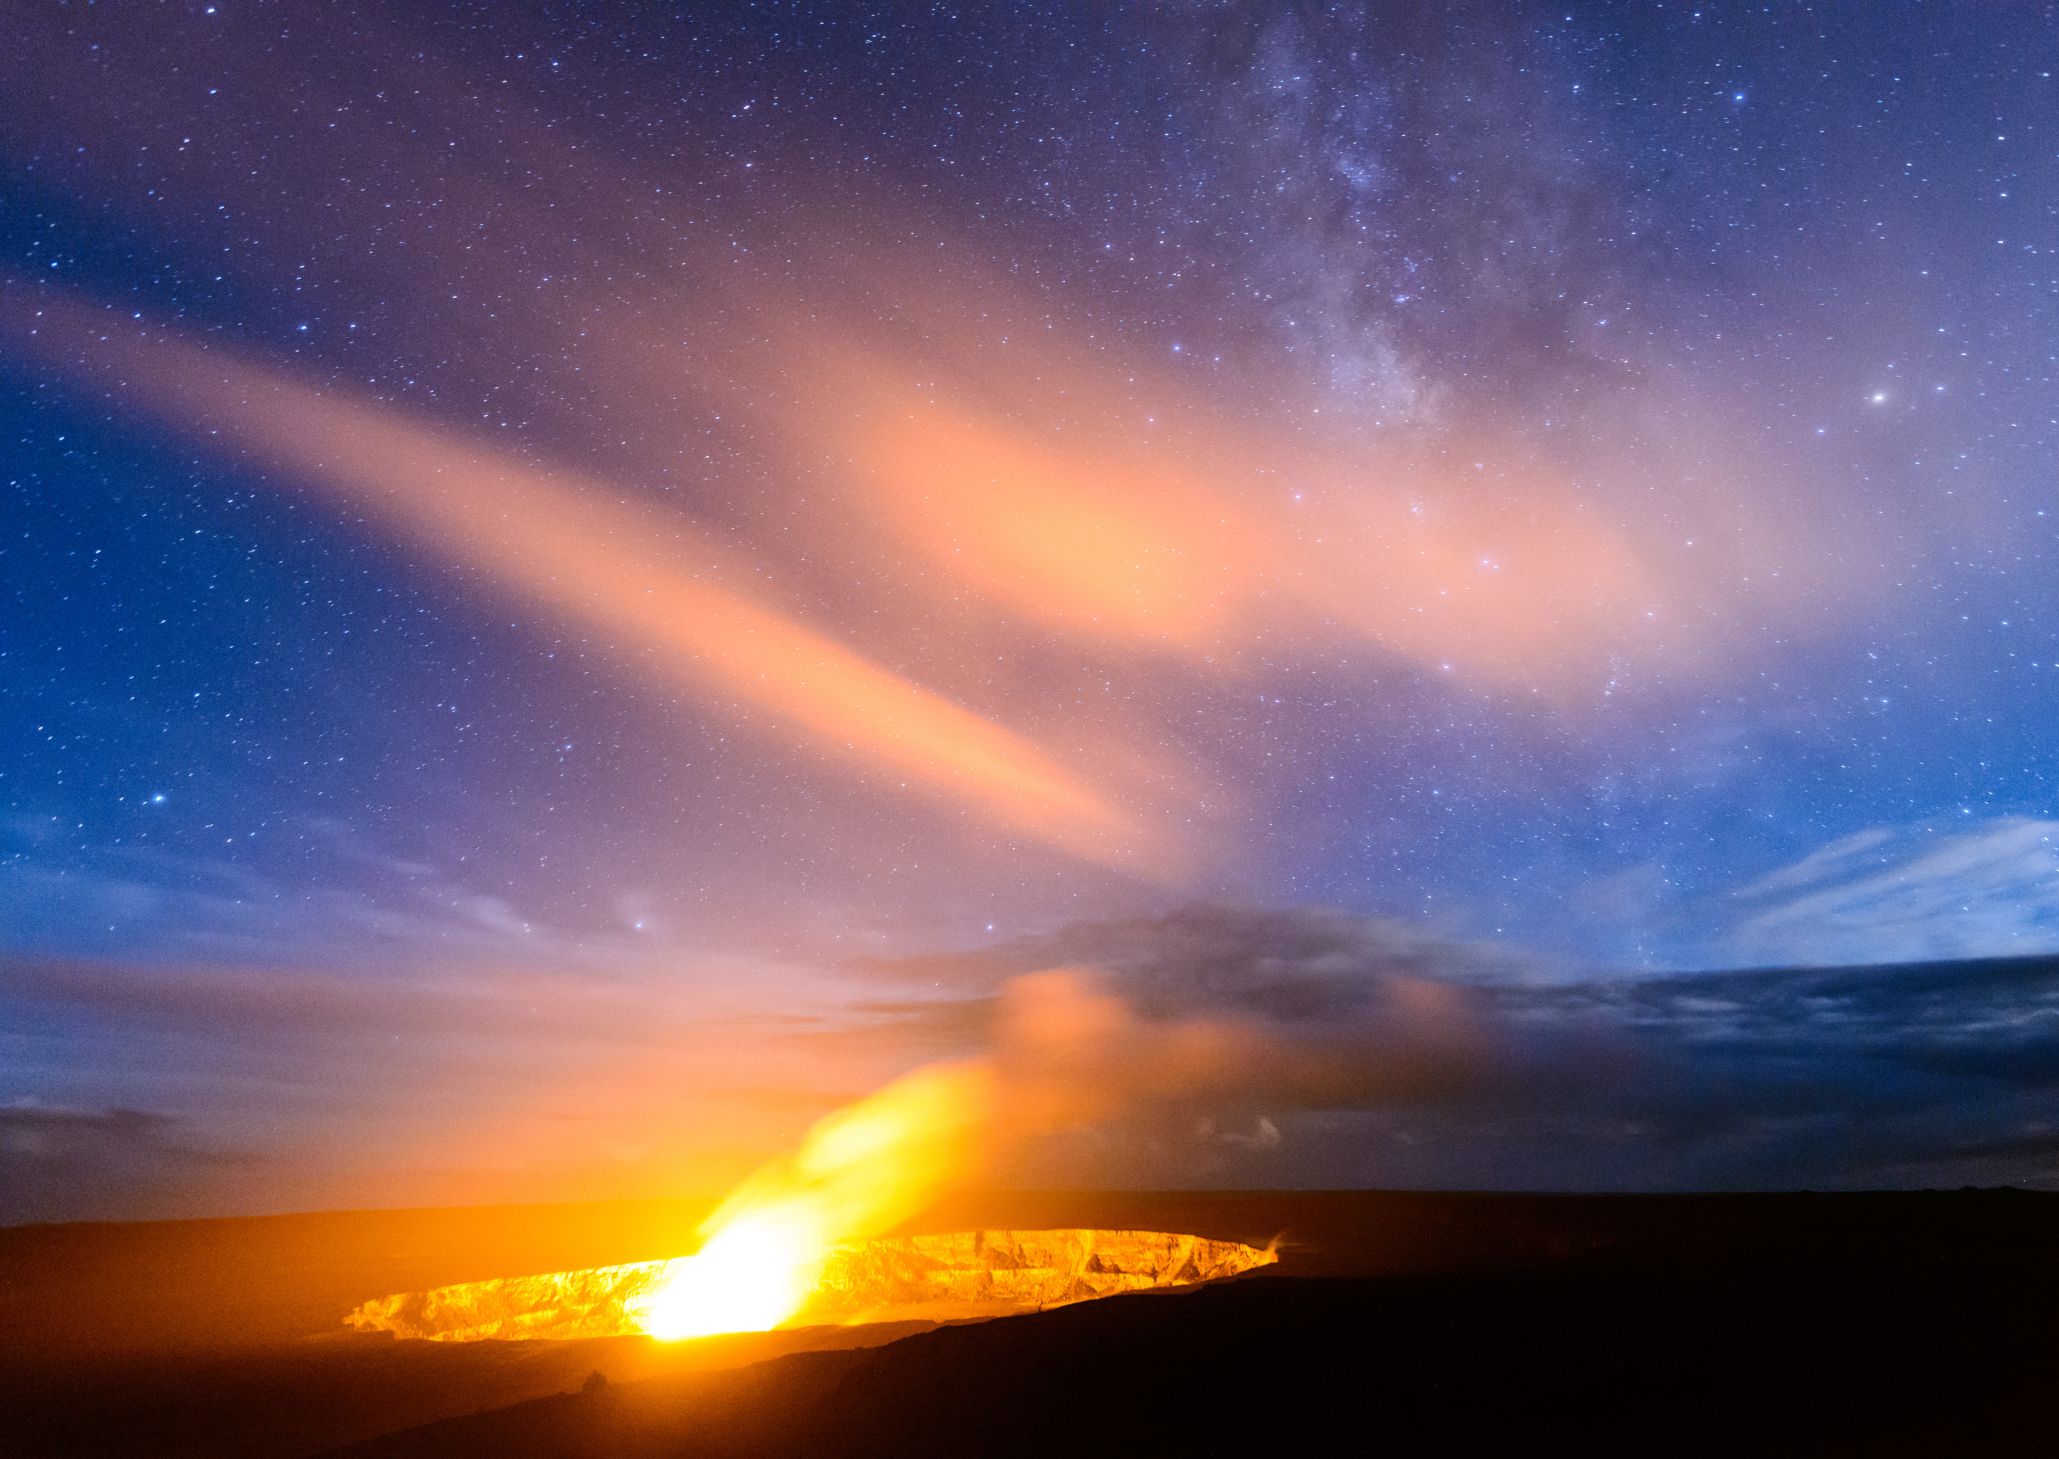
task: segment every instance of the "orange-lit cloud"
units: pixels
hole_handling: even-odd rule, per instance
[[[755,411],[770,435],[844,484],[854,520],[878,534],[880,552],[914,552],[938,591],[970,597],[1035,628],[1110,652],[1148,650],[1219,669],[1249,659],[1262,643],[1277,657],[1325,654],[1352,640],[1431,668],[1460,667],[1479,685],[1573,695],[1601,684],[1614,663],[1661,658],[1682,669],[1705,661],[1720,645],[1709,608],[1723,596],[1699,565],[1684,564],[1655,523],[1637,531],[1621,505],[1577,491],[1562,470],[1511,443],[1498,452],[1484,431],[1456,461],[1448,432],[1363,440],[1278,406],[1265,409],[1092,347],[990,284],[930,281],[922,287],[851,286],[862,306],[764,304],[752,343],[704,374],[747,382],[726,398]],[[1665,452],[1652,453],[1649,470],[1670,470]]]
[[[1185,355],[1179,369],[1071,311],[1083,300],[1028,293],[1014,276],[962,266],[981,241],[896,191],[888,178],[782,164],[783,184],[714,206],[680,202],[679,173],[718,170],[710,157],[658,169],[480,99],[472,78],[406,29],[305,21],[367,73],[404,65],[412,84],[392,105],[437,126],[393,126],[391,111],[332,104],[353,91],[343,74],[298,66],[280,86],[273,49],[207,42],[209,66],[230,65],[245,105],[277,108],[276,126],[235,129],[212,146],[155,149],[164,180],[148,199],[128,193],[127,155],[151,136],[150,68],[195,40],[169,18],[138,16],[87,62],[53,40],[71,20],[24,20],[32,44],[0,62],[36,104],[0,119],[0,147],[162,226],[161,193],[238,200],[222,218],[259,211],[284,257],[315,256],[389,305],[391,340],[450,359],[448,389],[519,389],[497,377],[502,351],[552,362],[522,404],[532,419],[599,421],[611,458],[663,470],[680,456],[682,403],[717,401],[750,422],[751,448],[808,473],[811,506],[841,496],[845,517],[818,540],[843,568],[952,618],[962,614],[1046,634],[1072,652],[1167,654],[1212,672],[1256,661],[1314,660],[1361,647],[1492,690],[1535,689],[1575,703],[1629,665],[1697,676],[1731,667],[1768,624],[1794,629],[1811,592],[1829,598],[1876,586],[1839,577],[1834,560],[1865,524],[1828,521],[1804,483],[1772,480],[1722,412],[1676,384],[1628,376],[1598,384],[1579,423],[1606,444],[1606,473],[1500,429],[1523,416],[1520,399],[1495,412],[1497,429],[1446,419],[1410,431],[1358,432],[1303,381],[1266,393],[1283,360],[1254,350],[1215,371]],[[436,196],[439,226],[411,231],[399,255],[375,190],[335,188],[319,209],[278,209],[283,174],[329,175],[374,164]],[[528,163],[520,185],[470,168],[448,139],[483,133]],[[990,642],[946,631],[924,673],[998,659]],[[119,136],[122,145],[56,148],[36,128],[57,125]],[[287,96],[321,98],[326,127],[300,128]],[[1222,328],[1236,336],[1237,304],[1224,300]]]
[[[396,537],[416,543],[536,607],[592,627],[633,659],[702,693],[768,713],[789,735],[861,765],[879,780],[918,788],[1006,828],[1103,864],[1161,871],[1163,851],[1113,797],[1031,741],[894,673],[740,586],[751,567],[678,517],[634,501],[614,482],[540,467],[339,391],[314,388],[278,371],[49,296],[26,300],[17,289],[4,316],[13,348],[96,384],[200,440],[251,456],[327,493]]]

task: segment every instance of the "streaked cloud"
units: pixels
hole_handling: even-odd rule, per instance
[[[337,504],[539,609],[577,621],[607,636],[629,665],[757,712],[810,747],[1091,860],[1155,870],[1170,848],[1154,844],[1114,796],[1025,737],[871,660],[772,602],[749,558],[610,481],[542,467],[341,390],[318,388],[234,354],[18,285],[6,290],[10,348],[61,369],[215,448],[252,456],[331,496]]]
[[[1840,838],[1738,890],[1735,898],[1745,909],[1731,932],[1731,944],[1739,961],[1830,964],[1997,956],[2046,950],[2059,938],[2059,821],[2021,815],[1968,821],[1873,827]]]
[[[1563,471],[1509,442],[1476,437],[1463,464],[1430,439],[1333,429],[1316,413],[1228,400],[1174,370],[1090,345],[996,282],[963,271],[929,277],[919,291],[863,275],[846,284],[856,302],[812,296],[764,307],[755,349],[710,362],[703,374],[748,379],[736,401],[854,497],[852,517],[884,533],[878,556],[915,552],[932,582],[987,603],[1029,626],[1110,652],[1176,655],[1218,673],[1270,653],[1312,659],[1353,642],[1438,672],[1460,666],[1469,685],[1584,695],[1604,682],[1611,661],[1700,666],[1719,650],[1703,568],[1582,495]]]

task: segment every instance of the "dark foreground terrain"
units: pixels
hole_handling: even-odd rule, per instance
[[[337,1331],[339,1314],[364,1296],[443,1282],[669,1254],[696,1212],[662,1205],[391,1213],[0,1230],[0,1452],[14,1454],[506,1456],[1157,1454],[1383,1447],[1435,1452],[2049,1454],[2059,1445],[2059,1197],[2003,1191],[1840,1196],[1570,1197],[1282,1193],[988,1196],[935,1215],[925,1227],[1131,1225],[1260,1242],[1284,1234],[1281,1265],[1216,1288],[1119,1298],[987,1323],[782,1333],[665,1346],[644,1342],[421,1344]]]

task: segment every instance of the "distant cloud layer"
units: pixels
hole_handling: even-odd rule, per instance
[[[182,1146],[171,1118],[126,1108],[91,1109],[49,1105],[19,1097],[0,1106],[0,1219],[12,1221],[101,1212],[81,1208],[81,1195],[119,1191],[121,1204],[150,1200],[224,1158]]]
[[[1053,1115],[1011,1153],[1009,1180],[1049,1184],[1644,1189],[2059,1184],[2059,957],[1630,977],[1573,970],[1494,947],[1441,942],[1397,923],[1337,912],[1198,905],[1169,916],[1092,922],[979,950],[859,962],[839,975],[860,997],[803,1019],[712,1003],[665,976],[623,977],[597,988],[583,976],[483,968],[426,982],[359,972],[204,971],[42,963],[7,968],[0,1011],[31,1067],[91,1069],[108,1045],[161,1051],[134,1069],[77,1080],[65,1104],[0,1104],[0,1220],[68,1216],[241,1206],[535,1197],[574,1182],[611,1195],[692,1187],[786,1144],[826,1110],[926,1061],[988,1054],[1020,1068]]]
[[[2011,815],[1972,823],[1871,828],[1846,836],[1742,888],[1736,897],[1748,910],[1733,932],[1736,954],[1741,961],[1784,961],[1822,964],[1986,956],[2047,950],[2059,937],[2059,821]]]
[[[1109,1144],[1107,1169],[1219,1182],[1635,1189],[2053,1182],[2059,1179],[2059,958],[1646,976],[1573,976],[1493,950],[1437,943],[1386,922],[1334,913],[1199,908],[1166,919],[1091,925],[991,952],[902,963],[911,977],[977,988],[1054,959],[1097,968],[1109,986],[1151,1017],[1226,1016],[1249,1025],[1277,1048],[1279,1076],[1219,1090]],[[1357,1079],[1309,1081],[1306,1069],[1353,1068]]]

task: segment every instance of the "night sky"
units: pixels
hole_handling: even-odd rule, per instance
[[[1084,967],[1149,1030],[1204,1015],[1262,1031],[1282,1064],[1351,1075],[1220,1080],[1024,1151],[1013,1181],[1618,1188],[2059,1183],[2059,787],[2059,19],[2040,4],[1424,6],[297,5],[10,5],[0,87],[0,1218],[715,1191],[830,1107],[927,1058],[982,1046],[1010,976]]]

